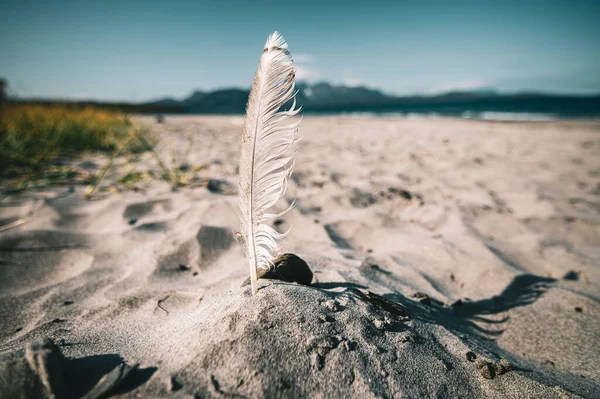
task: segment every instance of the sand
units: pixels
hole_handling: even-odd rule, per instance
[[[275,223],[280,232],[293,225],[291,235],[282,242],[284,250],[305,260],[315,275],[310,286],[271,280],[261,281],[258,295],[252,297],[249,287],[239,287],[249,273],[246,261],[231,232],[238,228],[235,191],[241,117],[167,117],[164,124],[140,117],[159,136],[158,153],[168,160],[173,152],[179,164],[204,165],[189,185],[173,190],[168,183],[156,180],[135,191],[99,191],[89,200],[84,199],[85,186],[53,187],[3,195],[0,205],[0,226],[32,214],[23,224],[0,233],[0,397],[25,397],[30,391],[41,397],[245,398],[454,398],[458,397],[533,398],[600,397],[600,123],[579,121],[531,123],[482,122],[447,119],[388,120],[305,117],[300,128],[303,137],[291,186],[278,208],[297,198],[297,207]],[[116,181],[130,166],[119,158],[103,185]],[[107,160],[96,155],[78,164],[94,172]],[[145,159],[138,168],[154,168],[153,159]]]

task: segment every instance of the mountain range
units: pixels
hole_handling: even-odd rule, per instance
[[[492,88],[479,89],[471,91],[456,91],[433,95],[394,96],[377,90],[361,86],[353,87],[323,83],[309,84],[300,81],[297,85],[298,93],[296,97],[297,103],[303,106],[304,114],[358,112],[381,112],[418,113],[429,112],[445,115],[459,115],[465,112],[482,112],[486,111],[511,112],[548,113],[565,116],[600,116],[600,95],[579,96],[575,95],[560,95],[530,92],[525,92],[510,94],[500,94]],[[189,97],[179,100],[172,98],[164,98],[142,104],[153,109],[162,109],[175,113],[208,114],[244,114],[249,93],[248,89],[231,88],[211,91],[195,91]]]

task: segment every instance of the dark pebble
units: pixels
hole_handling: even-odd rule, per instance
[[[574,281],[580,280],[579,279],[580,275],[579,274],[577,271],[571,270],[572,271],[568,271],[563,277],[563,280]]]
[[[477,359],[477,355],[474,352],[470,351],[466,353],[466,359],[471,362],[473,362]]]
[[[480,368],[480,373],[484,378],[492,380],[496,375],[494,367],[491,364],[487,363]]]
[[[207,184],[207,189],[212,193],[228,195],[233,195],[237,194],[237,189],[232,184],[225,180],[214,179],[210,179]]]
[[[306,262],[294,254],[288,253],[279,256],[273,261],[273,265],[270,270],[258,269],[257,274],[257,279],[271,279],[289,282],[294,282],[305,285],[310,285],[313,278],[313,274]],[[242,287],[246,286],[250,284],[250,278],[248,278],[242,283]]]
[[[511,365],[509,361],[505,359],[501,359],[500,361],[493,364],[494,372],[495,370],[496,375],[501,375],[506,373],[510,371],[511,369]]]

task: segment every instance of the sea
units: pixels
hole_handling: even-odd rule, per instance
[[[484,101],[456,101],[444,103],[436,102],[420,104],[407,104],[372,108],[366,107],[356,108],[333,107],[327,110],[313,111],[308,104],[304,109],[304,115],[336,115],[351,118],[419,118],[456,118],[472,120],[530,122],[543,122],[559,120],[589,120],[600,121],[600,96],[594,97],[581,97],[571,98],[567,97],[521,98],[517,97],[509,98],[488,99]]]

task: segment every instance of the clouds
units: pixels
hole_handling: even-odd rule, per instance
[[[315,56],[304,53],[291,53],[295,63],[296,75],[297,79],[302,81],[313,82],[321,78],[321,73],[318,69],[315,64],[319,60]]]
[[[314,62],[318,60],[315,56],[304,53],[292,53],[292,56],[295,63],[309,63]]]
[[[320,73],[317,69],[304,66],[296,64],[295,66],[296,72],[296,76],[298,80],[307,81],[313,81],[317,80],[321,76]]]

